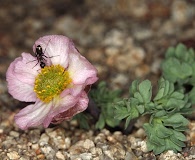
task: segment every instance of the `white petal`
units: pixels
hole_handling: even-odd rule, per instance
[[[30,127],[38,126],[42,124],[44,120],[47,116],[52,107],[51,103],[47,104],[47,105],[39,101],[38,102],[32,105],[29,105],[23,109],[17,114],[15,116],[15,121],[16,123],[19,127],[20,128],[24,130],[29,128]]]
[[[72,79],[74,84],[81,84],[85,83],[85,85],[91,84],[98,80],[97,76],[97,70],[82,56],[81,55],[71,54],[69,57],[69,65],[68,70]]]

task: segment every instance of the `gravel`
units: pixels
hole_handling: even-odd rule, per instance
[[[121,0],[110,1],[99,0],[99,2],[87,0],[72,1],[70,0],[63,1],[63,0],[56,1],[48,0],[43,1],[35,0],[28,2],[21,0],[14,2],[9,0],[0,2],[0,19],[1,23],[0,28],[0,160],[89,160],[191,160],[195,159],[195,124],[194,117],[190,118],[189,131],[186,131],[187,139],[186,145],[180,153],[176,153],[169,151],[156,156],[151,152],[147,152],[145,136],[145,133],[142,127],[144,118],[139,119],[135,124],[133,132],[127,135],[120,130],[109,131],[108,129],[99,130],[95,130],[93,125],[89,130],[80,129],[76,120],[65,122],[59,125],[52,125],[46,129],[40,127],[34,128],[24,131],[18,129],[14,122],[14,115],[27,104],[19,102],[11,97],[7,91],[5,76],[7,68],[14,58],[20,56],[22,52],[28,52],[33,54],[32,50],[32,46],[35,40],[44,35],[51,34],[62,34],[72,38],[80,52],[98,69],[99,79],[108,82],[111,89],[115,89],[119,88],[123,90],[124,94],[128,93],[128,86],[135,78],[144,79],[148,79],[152,81],[155,87],[160,74],[160,64],[164,56],[165,51],[169,46],[173,46],[180,42],[184,42],[188,46],[195,47],[195,2],[191,0],[186,1],[182,0],[175,0],[169,1],[159,0],[159,2],[144,0],[119,1]]]

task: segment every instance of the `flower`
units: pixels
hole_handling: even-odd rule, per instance
[[[83,111],[87,108],[89,101],[86,88],[97,81],[97,71],[92,64],[81,55],[75,47],[73,42],[67,37],[59,35],[50,35],[39,38],[35,43],[32,50],[37,54],[36,49],[39,44],[42,48],[42,53],[41,57],[35,57],[28,53],[22,53],[21,57],[15,59],[10,65],[6,74],[6,78],[8,85],[8,92],[16,99],[27,102],[34,102],[21,110],[20,112],[15,115],[15,121],[19,128],[24,130],[30,127],[34,127],[42,125],[46,128],[48,127],[50,123],[59,123],[62,121],[71,119],[74,115]],[[41,67],[41,62],[45,63],[45,67]]]

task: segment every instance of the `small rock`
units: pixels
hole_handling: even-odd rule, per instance
[[[85,149],[89,149],[95,146],[94,142],[88,139],[86,139],[83,144],[83,145]]]
[[[123,85],[128,83],[128,76],[124,74],[120,73],[118,74],[114,77],[113,76],[112,82],[113,86],[116,86],[111,88],[113,89],[118,89],[122,87],[123,86],[125,86]]]
[[[138,159],[133,152],[127,152],[125,156],[125,160],[138,160]]]
[[[139,48],[134,48],[130,50],[127,50],[126,52],[119,55],[115,57],[112,57],[115,59],[113,65],[120,71],[128,71],[134,67],[135,67],[141,64],[145,57],[145,53],[143,49]]]
[[[104,150],[104,154],[108,157],[109,157],[110,160],[114,160],[114,158],[112,152],[110,150],[106,150],[105,152]]]
[[[143,128],[139,128],[133,135],[137,138],[143,138],[147,135],[146,134]]]
[[[174,1],[172,5],[172,15],[173,21],[174,21],[178,24],[183,25],[187,23],[195,14],[194,8],[188,5],[186,1],[178,0],[176,1]]]
[[[9,135],[15,138],[19,137],[19,133],[15,131],[12,131],[8,134],[11,134]]]
[[[19,154],[15,151],[11,151],[13,152],[8,152],[7,155],[8,156],[10,160],[16,160],[20,158]]]
[[[135,73],[136,77],[143,77],[149,73],[150,71],[150,67],[147,65],[145,64],[143,64],[135,68]]]
[[[47,158],[47,159],[51,159],[55,156],[55,152],[53,148],[51,146],[47,145],[44,146],[40,148],[41,150]]]
[[[94,142],[88,139],[84,140],[81,140],[76,143],[70,147],[69,151],[71,155],[78,155],[82,153],[84,153],[90,149],[91,148],[95,147],[95,146]]]
[[[168,150],[170,151],[165,152],[160,155],[159,160],[184,160],[184,158],[181,154],[177,153],[179,154],[174,153],[172,150]]]
[[[49,136],[45,133],[43,133],[40,138],[39,142],[40,146],[45,146],[43,145],[48,144],[49,138]]]
[[[39,149],[39,145],[37,144],[32,144],[32,146],[31,146],[33,150],[35,150]]]
[[[111,47],[107,47],[105,50],[105,54],[108,56],[117,56],[115,55],[119,54],[120,51],[118,50],[120,49],[114,46],[109,46]]]
[[[56,158],[61,159],[59,160],[64,160],[65,158],[63,154],[61,153],[63,152],[58,151],[56,154]]]
[[[91,160],[92,158],[92,154],[90,153],[82,153],[81,155],[80,153],[80,158],[83,160]]]
[[[90,149],[91,154],[92,152],[93,157],[98,157],[103,154],[102,149],[98,147],[94,147]]]
[[[140,143],[140,147],[142,151],[146,153],[147,151],[148,153],[147,146],[147,145],[145,141],[141,141]]]
[[[86,54],[87,58],[91,61],[94,62],[98,62],[96,63],[103,61],[101,60],[106,58],[105,57],[103,53],[102,49],[96,49],[98,48],[94,49],[89,49]]]
[[[105,143],[106,141],[106,136],[102,133],[100,133],[95,137],[94,141],[95,143],[102,142],[100,143]]]
[[[103,45],[106,46],[112,46],[119,47],[123,46],[125,38],[125,34],[122,32],[116,29],[115,29],[111,30],[111,31],[107,33],[105,40],[103,41]]]

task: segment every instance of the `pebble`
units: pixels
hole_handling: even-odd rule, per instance
[[[52,149],[52,147],[48,145],[45,145],[40,148],[41,150],[48,159],[52,159],[55,155],[55,151],[53,147]]]
[[[119,89],[125,85],[123,84],[127,84],[128,82],[128,76],[122,73],[117,74],[115,77],[113,77],[112,83],[114,87],[112,87],[113,91],[115,89]]]
[[[60,160],[64,160],[65,158],[65,156],[61,153],[63,152],[57,151],[56,155],[56,159],[57,158]]]
[[[37,144],[32,144],[32,146],[31,146],[33,150],[38,150],[39,149],[39,145]]]
[[[161,154],[159,158],[159,160],[184,160],[184,157],[180,154],[179,153],[177,154],[170,150],[166,152]]]
[[[87,139],[83,142],[80,143],[83,143],[84,148],[88,150],[96,145],[94,143],[92,140]]]
[[[90,147],[90,152],[91,152],[93,157],[98,157],[103,154],[102,149],[98,147],[92,147],[91,149]]]
[[[106,34],[104,41],[103,42],[104,47],[105,46],[111,46],[120,47],[124,45],[125,35],[124,33],[116,29],[114,29],[110,31]]]
[[[45,133],[41,135],[39,142],[40,146],[45,146],[43,145],[48,144],[49,140],[49,136]]]
[[[15,151],[11,151],[13,152],[8,152],[7,155],[8,156],[10,160],[16,160],[20,158],[19,154]]]
[[[186,24],[189,20],[193,19],[193,18],[195,14],[195,12],[192,6],[190,6],[185,2],[187,1],[178,0],[176,1],[174,1],[172,5],[172,15],[173,21],[177,24],[182,25]]]
[[[15,138],[19,137],[19,133],[15,131],[12,131],[8,134],[11,134],[9,135]]]
[[[141,147],[140,147],[142,151],[146,153],[147,152],[148,152],[146,141],[141,141],[140,144]]]
[[[135,76],[141,78],[139,77],[147,76],[145,75],[149,74],[150,70],[150,67],[148,65],[144,64],[140,65],[139,66],[135,68]]]
[[[91,160],[92,158],[92,154],[90,153],[82,153],[81,155],[80,153],[80,158],[83,160]]]
[[[108,65],[111,66],[115,67],[117,69],[121,72],[130,71],[128,70],[133,70],[133,68],[141,64],[143,61],[145,57],[145,53],[143,49],[139,48],[135,48],[137,47],[133,48],[117,55],[112,56],[108,57],[107,62]]]
[[[188,1],[180,0],[165,1],[161,0],[157,2],[150,1],[124,0],[105,0],[101,0],[98,6],[96,1],[83,0],[84,3],[73,1],[67,1],[67,5],[63,8],[62,1],[57,2],[50,0],[44,2],[35,0],[28,4],[12,3],[8,1],[1,1],[0,10],[1,29],[0,36],[1,45],[0,50],[1,61],[0,66],[0,159],[6,160],[10,159],[29,160],[33,159],[46,160],[58,159],[77,160],[89,159],[98,160],[117,160],[160,159],[184,159],[183,152],[177,154],[169,151],[156,156],[151,152],[146,152],[146,148],[145,133],[142,128],[144,121],[140,122],[141,117],[136,124],[132,134],[126,135],[119,131],[113,132],[106,130],[94,130],[93,128],[89,131],[79,129],[77,121],[70,121],[57,125],[52,125],[47,129],[39,127],[25,131],[21,131],[14,123],[14,115],[20,110],[21,103],[11,98],[7,91],[5,74],[8,66],[12,60],[23,52],[28,52],[32,53],[32,43],[41,36],[48,34],[63,34],[71,38],[78,48],[81,53],[97,68],[99,79],[109,82],[112,88],[126,86],[124,92],[128,91],[127,84],[137,77],[149,76],[155,74],[154,81],[159,78],[160,66],[164,51],[171,45],[174,45],[184,38],[195,37],[194,26],[195,9],[193,0]],[[193,160],[195,151],[194,147],[195,141],[193,121],[190,120],[189,132],[187,132],[187,147],[184,148],[186,160]],[[22,14],[28,9],[28,14]]]
[[[125,158],[125,160],[138,160],[138,159],[133,152],[127,152]]]

